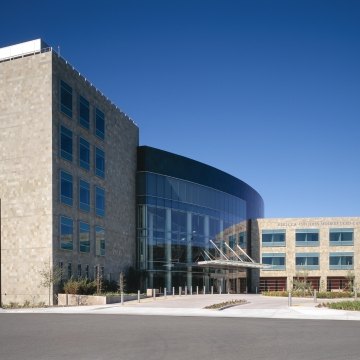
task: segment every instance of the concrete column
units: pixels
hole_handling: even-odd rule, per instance
[[[210,230],[210,224],[209,217],[207,214],[204,218],[204,227],[205,245],[205,250],[207,251],[209,250]],[[209,280],[209,276],[204,275],[204,284],[207,290],[208,291],[209,291],[210,285]]]
[[[193,236],[192,229],[192,214],[191,212],[187,212],[187,253],[186,251],[187,257],[187,286],[192,286],[192,240]]]
[[[148,254],[148,262],[147,266],[150,271],[148,273],[148,281],[149,279],[147,286],[149,288],[153,288],[153,271],[152,273],[153,267],[153,249],[154,243],[153,239],[154,225],[154,215],[151,213],[149,213],[148,234],[147,252]]]
[[[171,243],[171,209],[166,209],[165,232],[165,248],[166,268],[166,272],[165,285],[168,289],[172,287],[171,268],[172,264]]]

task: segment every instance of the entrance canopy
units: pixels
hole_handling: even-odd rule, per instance
[[[239,254],[234,251],[227,243],[223,243],[230,251],[231,256],[226,256],[214,242],[211,239],[210,242],[214,247],[219,255],[214,257],[208,251],[204,250],[203,251],[204,258],[208,260],[206,260],[197,262],[197,266],[201,267],[205,267],[219,269],[237,269],[252,268],[259,269],[264,268],[269,266],[260,263],[256,263],[239,245],[236,245],[239,251]]]

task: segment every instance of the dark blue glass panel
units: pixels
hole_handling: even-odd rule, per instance
[[[98,148],[95,148],[95,161],[96,175],[103,178],[105,177],[105,152]]]
[[[69,174],[61,170],[60,175],[60,198],[61,202],[67,205],[72,206],[73,202],[73,189],[72,176]]]
[[[79,141],[79,163],[80,167],[84,168],[85,170],[89,170],[90,168],[90,146],[89,142],[82,138],[80,138]]]
[[[80,252],[84,252],[89,253],[90,251],[90,227],[88,223],[83,222],[79,222],[79,248]]]
[[[95,114],[95,135],[100,138],[103,139],[104,139],[105,135],[105,116],[103,112],[98,109],[96,109]]]
[[[72,145],[72,131],[61,125],[60,130],[60,153],[61,157],[67,160],[72,161],[72,156],[73,152]]]
[[[60,248],[66,250],[73,250],[73,223],[72,219],[62,216],[60,218]]]
[[[90,210],[90,185],[88,182],[81,180],[79,182],[79,209],[87,212]]]
[[[89,129],[90,125],[90,107],[89,103],[86,99],[81,96],[80,95],[79,102],[79,121],[80,125],[87,129]]]
[[[103,217],[105,214],[105,193],[104,189],[97,187],[95,187],[95,207],[96,215]]]
[[[67,116],[72,117],[72,88],[67,84],[63,81],[61,81],[60,90],[60,105],[61,111],[67,115]]]

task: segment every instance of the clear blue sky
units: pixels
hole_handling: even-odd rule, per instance
[[[141,144],[157,147],[207,163],[246,181],[264,197],[266,217],[360,216],[360,1],[271,0],[151,0],[85,1],[13,0],[2,3],[0,18],[0,47],[40,37],[54,47],[60,46],[62,55],[139,124]]]

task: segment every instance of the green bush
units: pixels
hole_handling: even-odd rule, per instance
[[[96,291],[96,282],[88,279],[69,279],[68,281],[64,283],[63,288],[64,292],[67,294],[72,294],[77,295],[75,294],[88,295],[92,295],[97,292]]]
[[[322,304],[325,306],[332,309],[344,310],[359,311],[360,311],[360,301],[356,300],[352,300],[354,301],[343,301],[331,303]]]
[[[340,291],[342,292],[318,292],[317,294],[317,298],[322,299],[326,299],[345,298],[349,298],[353,297],[353,293],[345,291]],[[267,292],[262,292],[262,295],[267,296],[287,297],[290,293],[287,291],[265,291]],[[299,290],[301,291],[292,291],[291,293],[292,297],[311,297],[314,295],[310,294],[309,294],[305,296],[304,295],[303,291]]]

